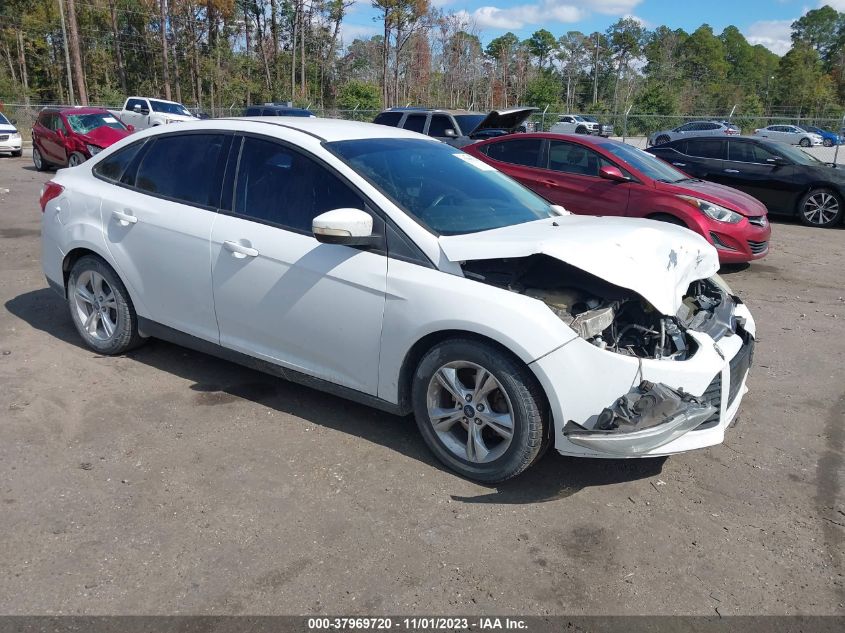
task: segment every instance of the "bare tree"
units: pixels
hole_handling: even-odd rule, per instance
[[[75,0],[66,0],[68,19],[69,34],[68,38],[74,74],[74,81],[79,100],[82,105],[88,105],[88,96],[83,68],[79,37],[76,11]]]

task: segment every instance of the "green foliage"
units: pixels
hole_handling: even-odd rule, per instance
[[[350,81],[340,89],[337,102],[339,107],[343,109],[355,109],[356,107],[360,110],[377,110],[381,108],[381,93],[380,89],[377,85],[356,81]]]
[[[530,53],[538,59],[539,65],[542,69],[545,65],[545,62],[550,59],[553,50],[555,50],[557,43],[555,36],[550,32],[544,29],[540,29],[532,34],[532,36],[526,41],[526,45]]]
[[[560,110],[561,100],[561,85],[559,79],[550,72],[543,72],[534,79],[529,82],[527,86],[524,101],[525,105],[537,107],[543,109],[548,106],[550,111],[556,111]]]

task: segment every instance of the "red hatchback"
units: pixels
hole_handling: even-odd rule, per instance
[[[717,248],[721,263],[740,263],[762,258],[767,254],[771,229],[768,222],[766,207],[756,199],[732,188],[692,178],[654,156],[625,143],[597,137],[560,135],[543,133],[504,136],[475,144],[463,149],[522,183],[546,199],[576,214],[640,217],[660,220],[682,225],[702,235]]]
[[[72,108],[46,108],[41,111],[32,129],[33,149],[33,163],[40,172],[53,167],[71,167],[79,164],[130,134],[133,128],[125,125],[109,111],[101,108],[76,107]]]

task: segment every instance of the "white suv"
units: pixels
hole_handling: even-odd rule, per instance
[[[520,474],[550,445],[563,454],[602,457],[640,457],[674,453],[720,443],[739,406],[753,349],[755,324],[748,310],[717,277],[718,254],[704,239],[685,229],[649,220],[568,215],[479,160],[434,139],[392,127],[326,119],[286,119],[282,125],[268,118],[213,120],[147,130],[119,142],[78,167],[61,170],[42,192],[42,263],[49,284],[67,300],[71,317],[85,343],[99,354],[120,354],[154,335],[399,414],[414,414],[423,437],[438,458],[462,475],[490,483]]]

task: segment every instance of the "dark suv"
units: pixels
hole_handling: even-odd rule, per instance
[[[428,135],[456,147],[462,147],[481,140],[517,131],[538,108],[516,108],[490,111],[488,114],[463,110],[415,108],[392,108],[382,112],[374,118],[374,123],[396,127]]]
[[[314,118],[315,116],[312,112],[306,109],[293,107],[274,103],[268,103],[263,105],[259,105],[249,106],[245,109],[244,116],[280,116],[309,117]]]

